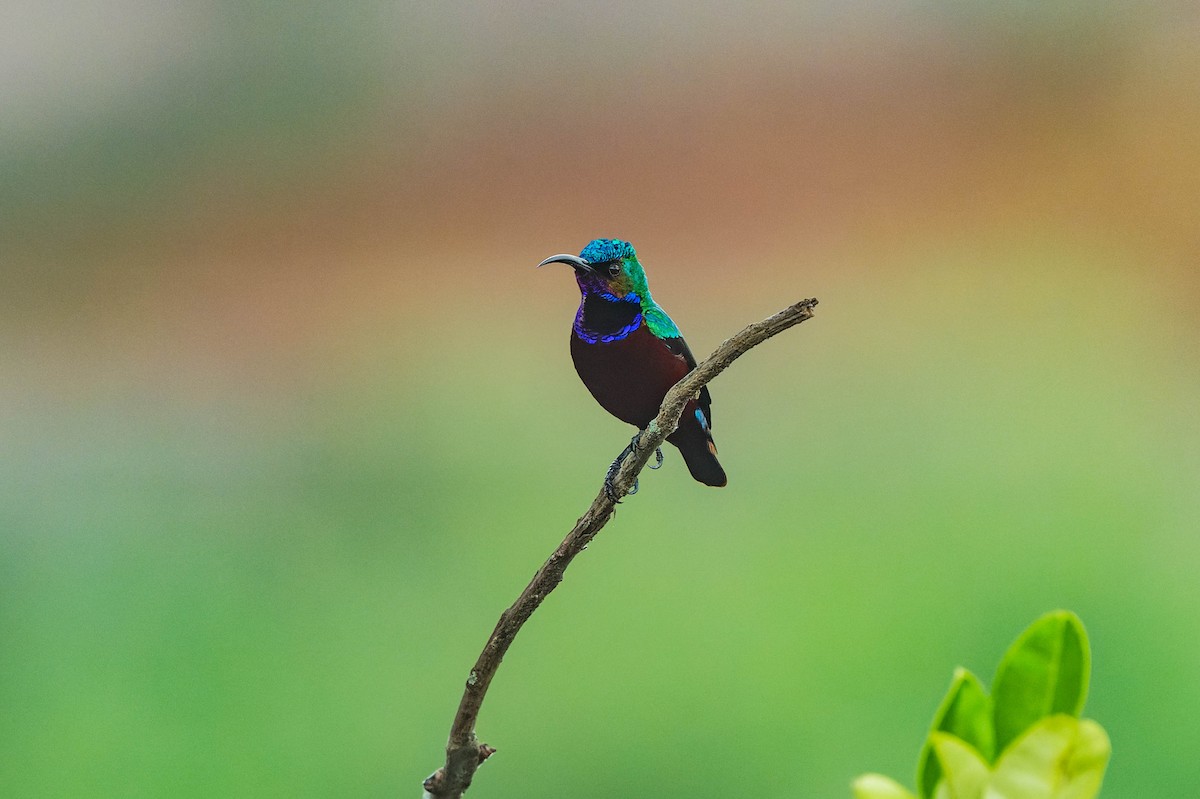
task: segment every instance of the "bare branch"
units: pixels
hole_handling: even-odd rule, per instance
[[[477,768],[497,750],[478,741],[474,732],[477,716],[489,686],[508,648],[523,625],[546,597],[562,580],[566,569],[614,514],[614,502],[602,488],[585,513],[547,561],[543,564],[512,606],[504,611],[470,673],[449,735],[446,764],[424,782],[426,795],[438,799],[458,799],[469,787]],[[745,352],[772,337],[812,317],[817,299],[805,299],[762,321],[748,326],[727,340],[669,391],[662,402],[658,416],[639,435],[635,449],[625,460],[613,481],[617,501],[627,494],[652,454],[677,427],[684,407],[708,383]]]

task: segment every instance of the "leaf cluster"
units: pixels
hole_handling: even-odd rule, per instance
[[[1086,699],[1090,673],[1090,647],[1080,618],[1068,611],[1055,611],[1038,619],[1018,637],[1006,653],[997,670],[990,696],[977,676],[962,667],[956,670],[950,687],[938,709],[918,760],[915,794],[889,778],[875,773],[861,776],[853,783],[854,799],[1091,799],[1098,794],[1112,748],[1106,733],[1097,722],[1080,718]]]

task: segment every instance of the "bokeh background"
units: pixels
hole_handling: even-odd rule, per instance
[[[496,619],[594,496],[605,468],[632,432],[597,408],[572,372],[566,340],[577,297],[569,272],[531,266],[603,234],[635,242],[659,298],[701,356],[734,331],[801,297],[819,296],[818,318],[752,352],[713,384],[716,435],[731,484],[719,492],[692,483],[674,451],[576,564],[511,649],[482,713],[480,735],[501,750],[476,780],[478,797],[740,796],[844,797],[856,773],[881,770],[909,782],[927,722],[958,663],[989,677],[1008,641],[1044,610],[1075,609],[1092,632],[1095,666],[1089,712],[1115,741],[1105,797],[1185,796],[1194,793],[1200,707],[1200,345],[1200,5],[1182,2],[699,2],[338,4],[334,3],[6,2],[0,21],[0,789],[9,797],[412,797],[437,764],[466,673]]]

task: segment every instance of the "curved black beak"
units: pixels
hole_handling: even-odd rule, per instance
[[[572,266],[577,272],[581,271],[583,272],[594,273],[595,269],[590,263],[581,257],[569,254],[560,254],[549,257],[537,265],[540,267],[552,263],[563,263]]]

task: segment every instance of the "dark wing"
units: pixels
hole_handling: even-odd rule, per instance
[[[685,340],[681,337],[661,339],[672,353],[684,359],[690,371],[696,367],[697,363]],[[709,430],[712,426],[711,399],[707,384],[699,391],[698,405],[704,414]]]

